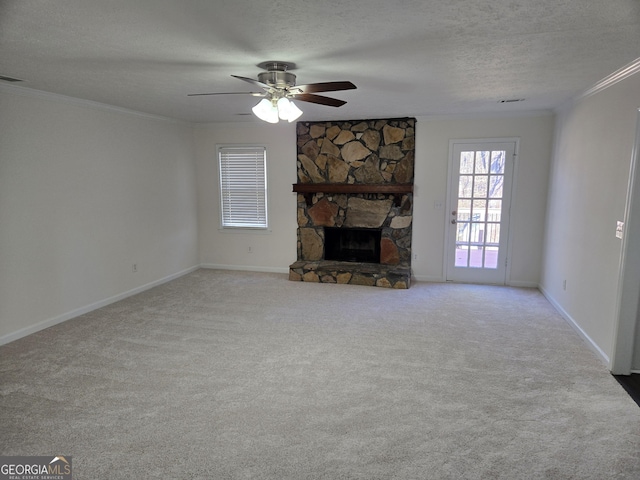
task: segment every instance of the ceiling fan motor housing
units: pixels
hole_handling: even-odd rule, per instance
[[[270,70],[272,71],[263,72],[258,74],[258,81],[273,87],[280,88],[287,88],[295,86],[296,79],[296,75],[292,73],[286,71]]]

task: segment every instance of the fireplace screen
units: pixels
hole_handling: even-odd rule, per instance
[[[331,260],[352,262],[375,263],[380,263],[380,252],[381,230],[377,229],[366,229],[325,227],[325,260]]]

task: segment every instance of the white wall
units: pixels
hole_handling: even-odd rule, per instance
[[[6,342],[81,313],[123,294],[169,277],[197,265],[197,235],[195,169],[191,126],[142,116],[67,98],[19,89],[3,88],[0,92],[0,343]],[[131,272],[135,262],[139,272]]]
[[[416,137],[415,199],[412,250],[419,257],[411,263],[416,278],[433,281],[445,281],[443,257],[444,253],[445,229],[448,225],[449,213],[445,211],[448,179],[449,140],[454,139],[471,139],[519,137],[519,148],[511,211],[512,249],[510,253],[511,263],[508,281],[509,285],[536,287],[539,281],[542,256],[543,235],[549,163],[553,140],[554,116],[550,113],[539,113],[530,115],[458,119],[434,118],[418,118]],[[442,208],[436,208],[436,203],[441,204]]]
[[[605,361],[611,356],[615,324],[621,241],[615,237],[616,220],[623,220],[631,157],[635,135],[637,109],[640,105],[640,75],[636,74],[590,96],[577,100],[560,111],[557,120],[556,139],[551,168],[544,259],[541,287],[545,294],[583,333]],[[566,291],[562,286],[566,279]]]
[[[296,198],[292,191],[292,184],[296,182],[296,147],[295,126],[279,124],[238,123],[200,125],[195,128],[195,138],[198,171],[200,260],[202,264],[219,267],[288,272],[289,265],[296,260]],[[446,194],[449,139],[455,138],[520,137],[520,164],[518,168],[517,191],[513,201],[514,247],[511,281],[514,285],[535,286],[539,283],[548,170],[553,130],[553,115],[549,113],[505,118],[447,119],[418,119],[416,131],[416,165],[413,243],[413,251],[419,258],[413,261],[413,272],[418,280],[444,281],[443,267],[445,216],[444,207],[439,210],[433,207],[436,200],[444,203]],[[241,232],[235,233],[222,232],[219,228],[219,195],[215,145],[225,143],[248,143],[265,144],[268,148],[268,164],[270,215],[272,231],[267,234]],[[254,253],[247,253],[250,245]]]
[[[275,125],[255,122],[224,124],[203,124],[195,126],[194,134],[197,166],[200,262],[203,266],[264,271],[288,272],[288,266],[297,260],[296,247],[296,196],[292,191],[292,184],[296,182],[296,139],[295,124],[281,123]],[[244,230],[220,229],[220,212],[219,183],[216,149],[216,144],[244,144],[266,145],[267,149],[267,168],[269,231],[259,232]]]

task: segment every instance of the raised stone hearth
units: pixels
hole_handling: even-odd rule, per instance
[[[360,285],[404,289],[409,288],[411,274],[410,267],[393,266],[367,263],[324,261],[315,262],[299,261],[290,266],[289,280],[300,281]]]
[[[409,288],[411,275],[411,243],[412,227],[415,118],[334,122],[298,122],[297,127],[297,140],[298,154],[297,171],[298,183],[293,186],[297,194],[298,216],[298,235],[297,261],[290,266],[290,279],[296,281],[343,283],[399,288]],[[325,227],[379,230],[380,245],[375,246],[380,258],[370,262],[329,260],[325,258]]]

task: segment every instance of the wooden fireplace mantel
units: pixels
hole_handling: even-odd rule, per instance
[[[349,194],[366,193],[401,194],[413,192],[413,184],[354,184],[332,183],[297,183],[293,185],[293,192],[304,193],[336,193]]]
[[[401,194],[412,193],[414,185],[406,183],[400,184],[354,184],[332,183],[297,183],[293,185],[293,192],[304,194],[307,205],[311,205],[311,194],[320,193],[349,194],[377,194],[375,193],[396,195],[396,203],[399,203]]]

